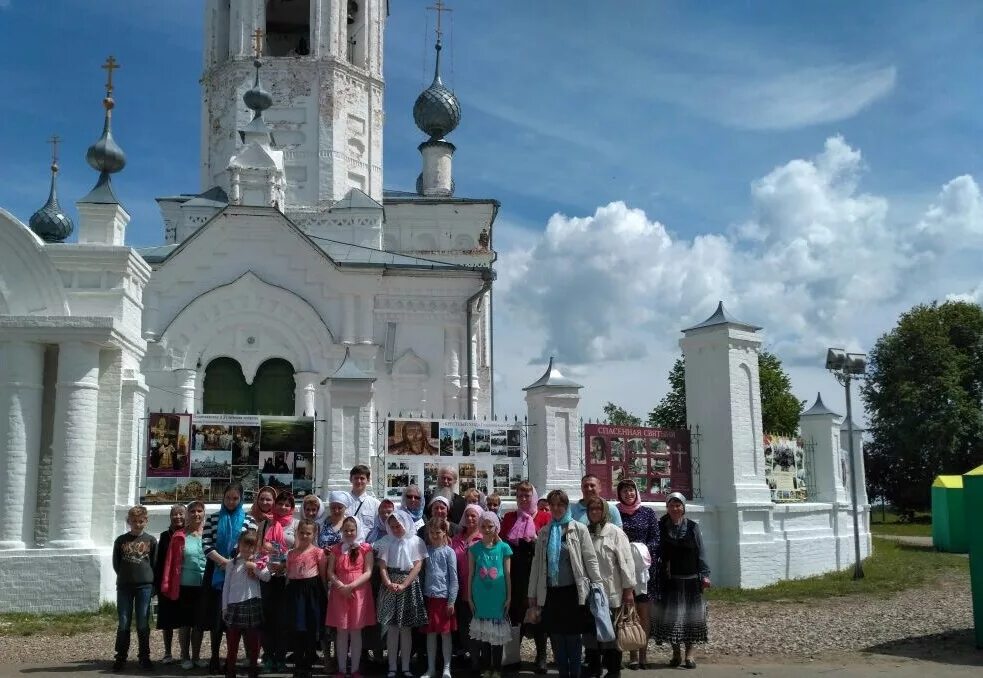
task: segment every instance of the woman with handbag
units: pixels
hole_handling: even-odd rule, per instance
[[[551,520],[537,535],[528,588],[528,605],[532,610],[532,617],[539,615],[544,628],[548,631],[560,678],[579,678],[581,669],[582,634],[595,633],[595,622],[586,604],[590,585],[602,582],[596,553],[587,527],[571,518],[569,497],[563,490],[553,490],[547,496],[550,509]]]
[[[635,607],[641,628],[647,637],[651,627],[651,602],[659,598],[659,581],[657,570],[660,551],[660,534],[658,517],[653,509],[642,505],[639,491],[635,482],[630,479],[624,479],[617,484],[617,495],[619,500],[617,507],[622,519],[622,527],[630,543],[639,544],[648,551],[650,562],[647,589],[645,593],[637,592]],[[630,653],[630,658],[635,660],[630,664],[630,668],[647,670],[647,642],[638,650]],[[644,580],[639,578],[636,572],[636,583]],[[639,574],[644,574],[644,568],[638,565],[643,571]]]
[[[710,587],[710,572],[699,526],[685,517],[685,496],[674,491],[667,499],[667,515],[660,518],[660,533],[661,557],[659,572],[662,583],[662,596],[656,607],[654,632],[657,642],[669,642],[674,650],[669,665],[675,667],[682,665],[690,669],[697,668],[692,655],[693,643],[708,641],[706,605],[702,591]],[[680,645],[685,648],[685,656],[681,654]]]
[[[586,503],[588,527],[597,557],[601,577],[607,596],[612,620],[618,620],[623,611],[626,615],[634,608],[635,568],[633,555],[629,541],[623,530],[608,521],[608,504],[599,497],[590,497]],[[617,642],[600,642],[596,634],[585,634],[587,675],[593,678],[601,676],[602,663],[606,671],[605,678],[620,678],[622,654]]]

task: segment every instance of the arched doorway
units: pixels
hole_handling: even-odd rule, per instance
[[[295,381],[293,367],[288,361],[277,358],[266,360],[258,369],[252,385],[246,383],[239,362],[231,358],[221,357],[213,360],[206,366],[203,388],[203,412],[210,414],[253,414],[289,416],[294,414]]]

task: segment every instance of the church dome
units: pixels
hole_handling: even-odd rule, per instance
[[[248,108],[258,114],[270,108],[273,103],[272,95],[262,87],[259,78],[259,70],[261,66],[261,62],[257,59],[254,63],[256,70],[256,74],[253,87],[246,92],[243,96],[243,100]]]
[[[46,242],[62,242],[70,236],[74,229],[74,225],[71,219],[63,212],[57,199],[56,186],[56,177],[58,170],[58,164],[52,164],[52,174],[50,191],[46,203],[29,218],[30,229]]]
[[[103,132],[100,138],[87,149],[86,158],[89,165],[98,172],[110,174],[118,172],[125,167],[126,159],[124,152],[112,137],[111,128],[111,112],[114,105],[113,99],[107,95],[103,102],[106,112]]]
[[[430,86],[419,95],[414,105],[413,112],[414,120],[418,128],[426,134],[430,136],[431,140],[439,140],[451,132],[459,125],[461,118],[461,109],[460,104],[454,93],[443,84],[440,75],[440,57],[441,45],[439,40],[435,46],[437,56],[435,66],[434,79]]]

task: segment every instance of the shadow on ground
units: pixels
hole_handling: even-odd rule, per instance
[[[865,648],[862,652],[866,654],[894,656],[935,662],[945,664],[977,666],[983,666],[983,651],[976,648],[973,628],[909,638],[883,643]]]

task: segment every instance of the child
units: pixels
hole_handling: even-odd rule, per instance
[[[295,643],[295,670],[293,675],[298,678],[308,678],[312,675],[318,631],[324,618],[324,593],[323,582],[326,575],[326,560],[324,551],[313,544],[316,530],[316,524],[308,519],[302,519],[296,529],[296,546],[287,553],[286,571],[287,581],[286,592],[287,606]]]
[[[497,514],[487,511],[480,516],[479,527],[482,539],[469,548],[469,585],[467,589],[473,616],[470,628],[471,639],[481,642],[481,665],[492,667],[484,675],[488,678],[501,678],[504,645],[511,641],[511,625],[507,617],[511,595],[511,547],[499,537],[501,526]]]
[[[138,656],[140,669],[151,670],[153,665],[149,657],[150,648],[149,643],[150,630],[149,623],[150,606],[154,582],[154,565],[156,557],[157,541],[153,536],[143,534],[149,518],[144,506],[134,506],[128,510],[126,522],[130,529],[115,540],[112,555],[113,568],[117,575],[117,601],[118,623],[113,671],[120,672],[125,664],[130,643],[130,629],[135,607],[138,643]]]
[[[496,493],[492,493],[486,497],[486,506],[487,510],[500,516],[501,500],[501,496]]]
[[[455,553],[448,544],[448,523],[444,518],[432,517],[427,524],[429,544],[427,565],[424,577],[424,592],[427,609],[428,623],[423,630],[427,635],[428,673],[421,678],[436,678],[436,663],[437,635],[441,637],[443,664],[442,678],[451,678],[451,634],[458,629],[454,613],[458,590],[457,561]]]
[[[258,538],[256,530],[248,530],[239,536],[236,557],[226,565],[222,594],[222,617],[227,627],[227,652],[226,674],[228,678],[235,678],[240,636],[245,635],[245,645],[249,663],[249,676],[253,678],[258,675],[258,658],[263,620],[260,581],[269,581],[271,574],[264,559],[255,559],[258,548]]]
[[[415,517],[404,510],[397,510],[387,520],[388,536],[376,543],[375,548],[378,555],[382,585],[377,611],[379,624],[387,628],[387,648],[389,667],[387,678],[396,678],[396,662],[401,648],[403,674],[408,676],[411,654],[411,628],[425,625],[428,621],[419,575],[424,560],[428,554],[424,543],[415,533]]]
[[[173,535],[179,531],[183,531],[185,520],[185,506],[178,504],[171,507],[170,512],[170,524],[167,530],[160,533],[154,568],[154,591],[157,596],[157,629],[162,631],[164,650],[164,655],[159,662],[163,664],[171,664],[174,660],[172,655],[174,630],[180,628],[179,609],[177,602],[170,599],[162,593],[161,588],[163,580],[164,568]]]
[[[375,624],[376,612],[370,582],[373,564],[372,547],[361,540],[359,533],[361,525],[354,517],[348,517],[343,520],[341,527],[342,542],[333,546],[328,550],[327,579],[330,594],[325,624],[337,630],[336,651],[338,662],[338,678],[349,675],[353,678],[362,678],[359,670],[362,651],[362,629]],[[351,673],[345,671],[350,646]]]

